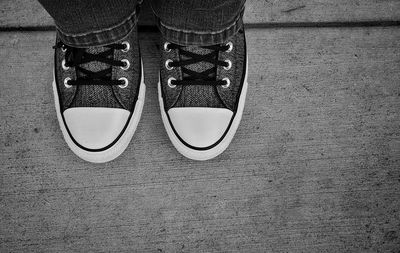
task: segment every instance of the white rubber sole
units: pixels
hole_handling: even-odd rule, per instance
[[[231,125],[228,131],[223,140],[214,147],[210,149],[206,150],[197,150],[190,148],[180,141],[173,130],[171,126],[165,111],[163,101],[161,89],[161,84],[159,80],[158,84],[158,95],[162,120],[167,133],[172,143],[179,153],[188,158],[194,160],[205,161],[216,157],[225,151],[231,142],[236,132],[241,120],[245,103],[247,91],[248,84],[247,80],[248,66],[248,59],[246,54],[246,72],[243,85],[241,94],[239,100],[238,108]]]
[[[124,132],[117,142],[109,148],[103,151],[95,152],[91,152],[83,149],[76,145],[69,135],[67,130],[64,124],[60,110],[59,99],[55,79],[53,81],[53,89],[56,111],[59,124],[64,138],[66,142],[69,147],[77,156],[86,161],[93,163],[103,163],[108,162],[120,156],[127,147],[131,140],[135,131],[140,120],[143,108],[145,97],[145,93],[146,87],[144,83],[143,63],[141,63],[142,72],[138,98],[135,107],[133,114],[129,121],[128,125]]]

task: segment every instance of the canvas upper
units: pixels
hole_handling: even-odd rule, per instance
[[[164,102],[164,106],[166,111],[174,107],[201,107],[226,108],[234,112],[237,108],[237,105],[244,79],[246,63],[246,45],[244,31],[242,28],[236,35],[228,40],[223,46],[231,42],[233,46],[231,51],[221,50],[216,51],[205,47],[191,46],[175,48],[173,45],[171,50],[168,51],[164,49],[165,44],[171,46],[166,40],[162,39],[161,44],[163,48],[161,56],[160,80]],[[223,66],[214,64],[206,61],[202,61],[180,67],[175,67],[169,70],[165,67],[165,63],[169,60],[178,62],[192,58],[182,54],[182,50],[197,54],[203,55],[216,53],[214,56],[216,60],[224,62],[230,60],[232,67],[228,70]],[[209,75],[210,84],[201,85],[189,83],[199,80],[189,80],[194,78],[184,73],[183,68],[198,72],[206,71],[212,69]],[[178,80],[187,80],[186,84],[177,86],[173,88],[168,86],[168,79],[172,77]],[[229,88],[224,88],[222,84],[212,83],[212,81],[220,81],[227,77],[230,81]]]
[[[55,53],[55,75],[62,112],[69,108],[78,107],[96,107],[121,108],[129,111],[133,111],[138,94],[141,75],[141,62],[139,45],[136,28],[126,38],[114,44],[125,46],[125,42],[129,43],[129,50],[117,49],[113,49],[106,46],[81,49],[73,48],[66,46],[57,38]],[[106,63],[98,61],[93,61],[86,63],[77,65],[85,70],[97,72],[106,70],[107,75],[98,79],[106,83],[102,85],[95,85],[96,79],[89,78],[76,67],[69,67],[66,71],[62,66],[63,59],[67,61],[79,60],[84,60],[85,54],[82,59],[78,59],[80,54],[84,54],[82,51],[95,55],[104,54],[105,58],[116,61],[128,60],[130,65],[128,70],[124,70],[119,66],[112,66]],[[86,80],[88,84],[74,85],[67,87],[64,83],[66,78]],[[107,82],[111,80],[116,81],[122,78],[127,78],[128,84],[125,88],[121,88],[118,84]]]

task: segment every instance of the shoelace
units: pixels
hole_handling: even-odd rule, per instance
[[[229,49],[229,45],[220,45],[204,46],[200,48],[211,50],[211,52],[204,55],[198,54],[188,51],[184,49],[186,47],[171,43],[167,43],[166,50],[178,49],[180,54],[189,58],[186,60],[174,61],[170,61],[168,64],[170,68],[177,67],[181,67],[182,73],[187,75],[181,80],[172,80],[171,83],[173,85],[225,85],[228,83],[224,80],[216,80],[216,72],[218,66],[229,67],[229,63],[225,61],[218,60],[219,52],[222,51],[226,51]],[[184,67],[193,64],[199,63],[202,62],[206,62],[210,63],[215,66],[202,72],[197,72]]]
[[[76,75],[79,76],[76,80],[68,80],[68,85],[123,85],[125,81],[121,80],[111,80],[112,66],[126,67],[126,63],[122,61],[118,61],[113,59],[114,49],[121,50],[126,49],[126,46],[122,44],[111,44],[103,47],[109,48],[109,49],[97,54],[88,53],[85,48],[77,48],[71,47],[59,42],[53,47],[54,49],[59,48],[65,50],[65,67],[75,67],[75,70],[84,75]],[[100,71],[96,72],[88,70],[79,65],[92,62],[97,61],[110,65],[110,67]]]

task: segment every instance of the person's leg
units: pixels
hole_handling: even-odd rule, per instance
[[[151,5],[158,22],[159,28],[164,38],[170,42],[182,45],[213,45],[223,43],[230,37],[237,33],[242,26],[242,17],[244,9],[245,0],[206,0],[202,1],[194,0],[188,0],[184,1],[176,0],[151,0]]]
[[[107,162],[119,156],[126,148],[132,137],[140,118],[144,100],[144,94],[145,90],[136,24],[137,20],[137,0],[39,0],[54,19],[57,27],[57,35],[55,48],[53,89],[57,116],[61,130],[65,140],[72,151],[84,160],[92,162]]]
[[[138,0],[47,0],[38,0],[54,20],[57,28],[59,38],[67,45],[75,47],[82,47],[106,45],[118,41],[127,35],[137,23],[138,13]]]
[[[152,7],[158,20],[158,25],[162,34],[161,45],[161,56],[159,96],[162,117],[167,133],[177,150],[188,158],[199,160],[206,160],[217,156],[227,148],[237,130],[243,111],[247,88],[247,56],[244,30],[242,18],[244,10],[244,0],[210,0],[206,1],[188,0],[184,1],[176,0],[163,1],[159,0],[151,0]]]

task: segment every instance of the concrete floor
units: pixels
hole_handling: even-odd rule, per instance
[[[226,152],[214,160],[203,162],[191,161],[181,156],[172,146],[163,127],[157,100],[158,32],[145,32],[140,35],[147,88],[145,109],[137,131],[125,153],[113,162],[100,165],[89,164],[74,156],[63,140],[55,114],[51,86],[54,31],[40,31],[52,22],[35,2],[5,0],[0,5],[4,11],[18,4],[19,21],[8,12],[0,18],[3,30],[0,34],[0,119],[0,252],[332,252],[400,252],[400,26],[349,27],[359,21],[400,20],[400,3],[395,1],[340,1],[334,4],[327,1],[309,1],[306,5],[299,1],[272,3],[261,1],[249,1],[245,18],[250,28],[246,30],[250,60],[248,97],[242,122],[234,140]],[[255,29],[258,24],[309,22],[312,26],[331,21],[343,22],[342,27],[322,28],[293,28]]]

